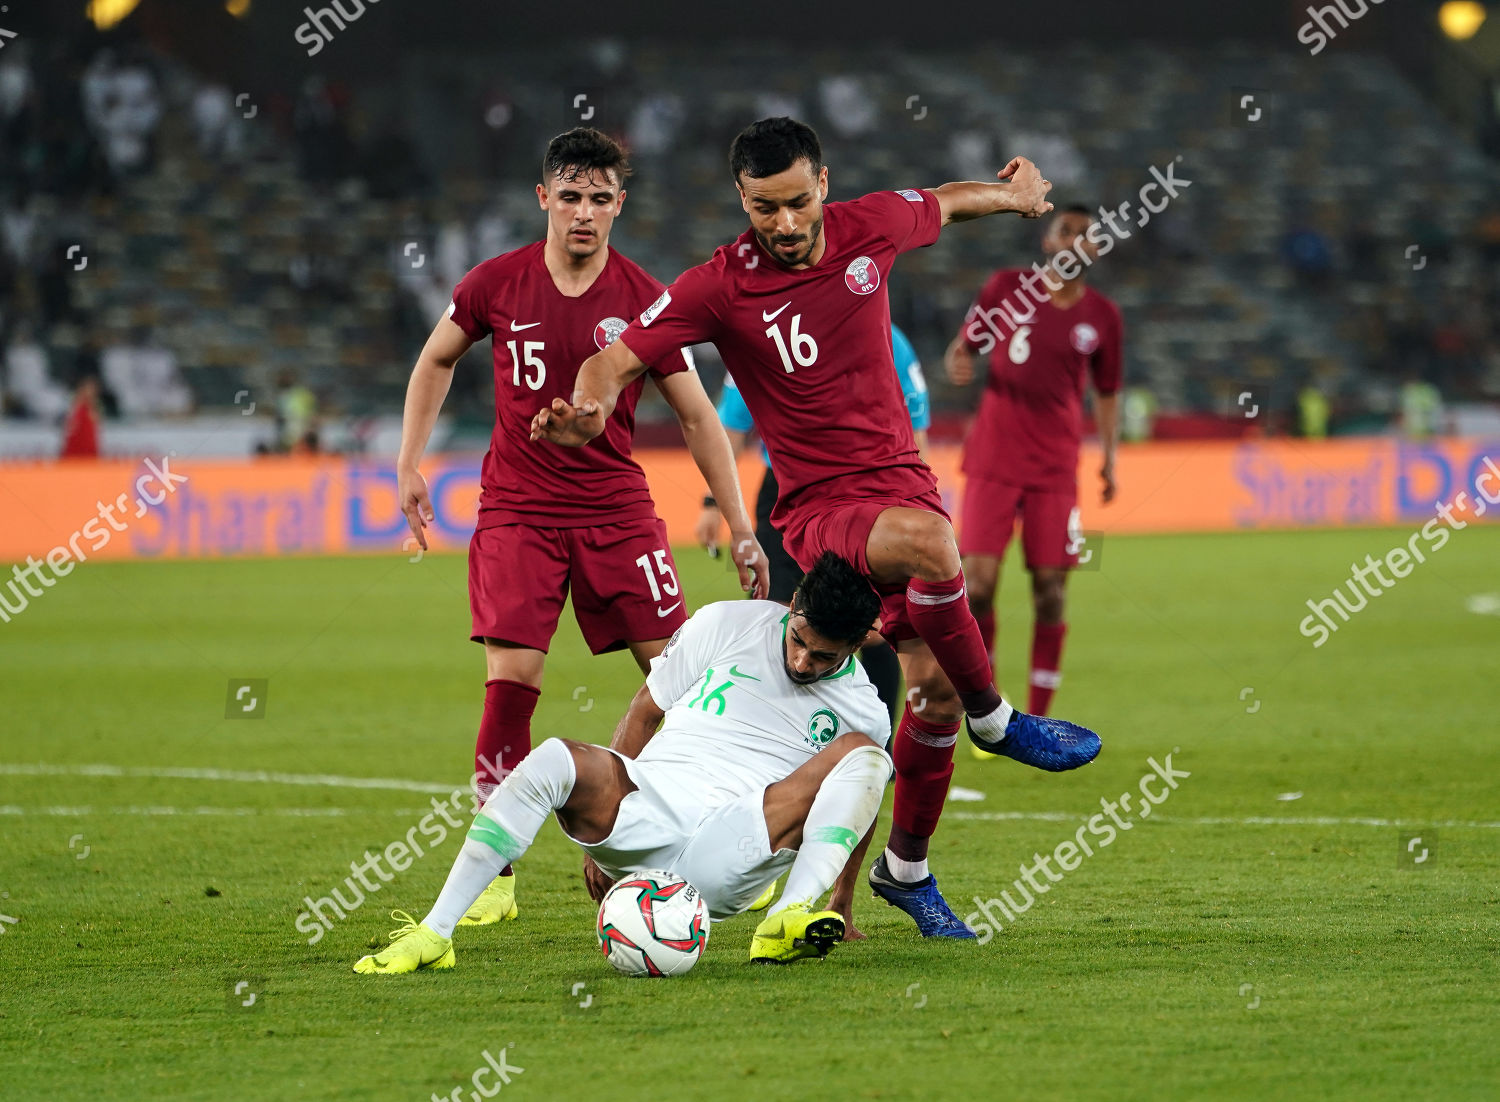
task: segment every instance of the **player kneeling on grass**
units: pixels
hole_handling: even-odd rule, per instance
[[[564,833],[585,851],[584,874],[591,896],[598,901],[616,879],[653,868],[672,872],[697,887],[715,918],[744,912],[789,867],[785,888],[751,938],[751,960],[781,962],[825,954],[839,940],[861,937],[852,924],[852,889],[893,766],[885,748],[892,734],[888,713],[854,655],[874,624],[881,605],[872,588],[847,561],[829,552],[819,559],[794,595],[791,607],[755,600],[709,604],[683,625],[656,659],[607,748],[552,737],[534,749],[501,784],[479,812],[435,905],[420,924],[408,921],[387,950],[358,960],[356,973],[399,973],[454,966],[453,927],[499,871],[529,849],[546,818],[554,812]],[[815,908],[832,887],[827,910]]]

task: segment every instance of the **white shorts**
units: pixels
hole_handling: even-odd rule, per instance
[[[605,840],[591,845],[576,841],[611,879],[654,869],[665,870],[685,879],[699,891],[714,918],[742,913],[796,860],[793,848],[772,852],[763,810],[764,786],[737,794],[724,794],[696,772],[676,765],[637,761],[619,755],[636,789],[621,801],[613,830]]]

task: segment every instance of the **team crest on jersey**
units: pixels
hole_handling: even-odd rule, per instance
[[[620,318],[612,316],[604,319],[597,324],[594,333],[594,339],[597,347],[602,350],[619,338],[628,326],[627,322]]]
[[[911,189],[902,189],[896,192],[903,197],[909,202],[916,203],[921,203],[925,201],[925,198],[921,192]]]
[[[809,721],[807,739],[808,743],[816,748],[822,748],[837,735],[840,723],[838,716],[832,710],[824,708],[814,712]]]
[[[1072,346],[1079,354],[1088,355],[1094,352],[1099,344],[1099,334],[1095,327],[1088,323],[1079,323],[1073,327],[1070,333],[1070,342]]]
[[[880,283],[880,274],[873,260],[865,256],[860,256],[850,262],[846,269],[846,284],[851,291],[858,295],[867,295],[875,291]]]

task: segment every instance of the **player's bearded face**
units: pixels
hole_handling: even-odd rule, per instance
[[[792,612],[784,636],[784,668],[790,680],[797,684],[810,684],[843,665],[856,648],[827,638],[818,633],[800,613]]]
[[[783,264],[792,267],[808,264],[821,241],[823,226],[822,202],[826,192],[826,167],[815,173],[807,160],[801,160],[779,174],[762,178],[741,178],[742,203],[750,219],[752,231],[764,250]]]
[[[539,200],[549,219],[549,236],[560,243],[570,256],[581,260],[593,255],[607,243],[614,218],[619,212],[626,192],[616,184],[613,173],[595,170],[578,171],[566,168],[543,186],[538,184]]]

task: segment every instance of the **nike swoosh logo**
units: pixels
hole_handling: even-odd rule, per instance
[[[531,323],[523,325],[518,325],[513,319],[510,323],[510,330],[516,332],[531,328],[540,325],[540,322]]]
[[[737,669],[737,664],[732,664],[729,672],[731,676],[738,677],[746,679],[759,681],[761,679]]]
[[[669,614],[674,610],[681,606],[682,600],[664,609],[658,608],[656,611],[657,616],[660,618],[664,617]]]
[[[773,321],[781,313],[791,305],[790,300],[775,312],[767,312],[763,311],[763,321],[768,322]]]

